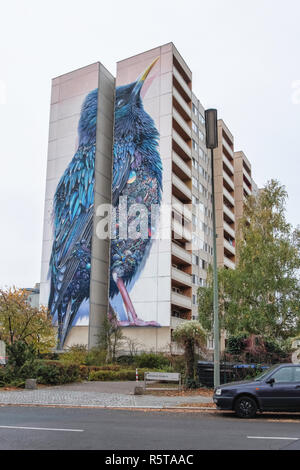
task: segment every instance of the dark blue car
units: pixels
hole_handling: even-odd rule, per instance
[[[235,382],[225,384],[218,387],[214,390],[214,401],[218,409],[235,411],[238,416],[242,418],[251,418],[255,416],[257,411],[300,411],[300,364],[281,364],[271,367],[255,378],[249,381]]]

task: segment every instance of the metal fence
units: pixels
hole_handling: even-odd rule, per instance
[[[249,378],[254,377],[265,370],[271,366],[271,364],[248,364],[236,363],[220,362],[220,383],[223,384],[236,381],[245,380]],[[212,362],[198,361],[197,366],[197,374],[199,385],[202,386],[212,388],[214,385],[214,363]]]

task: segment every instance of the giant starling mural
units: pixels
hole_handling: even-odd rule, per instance
[[[158,147],[159,135],[153,120],[144,108],[141,96],[141,90],[150,71],[154,66],[158,59],[154,60],[138,78],[135,82],[116,88],[115,112],[113,165],[112,202],[116,210],[116,221],[120,222],[120,200],[125,197],[128,215],[133,206],[139,204],[147,209],[148,228],[146,237],[124,238],[120,235],[120,223],[116,226],[115,237],[111,241],[110,278],[110,306],[116,295],[120,294],[122,300],[117,309],[111,309],[116,313],[120,326],[161,326],[155,321],[145,321],[139,318],[129,294],[130,290],[138,279],[142,271],[150,252],[154,234],[156,229],[155,219],[151,220],[151,207],[160,205],[162,194],[162,165]],[[131,224],[130,214],[127,221],[127,227]]]
[[[121,238],[116,227],[116,236],[111,242],[109,299],[111,303],[116,296],[120,295],[122,300],[119,308],[114,310],[118,318],[119,324],[123,326],[160,326],[156,321],[144,321],[138,317],[129,294],[130,290],[138,279],[150,253],[154,234],[157,228],[151,217],[151,205],[160,206],[162,194],[162,166],[158,148],[159,134],[151,117],[144,109],[141,94],[141,90],[150,71],[159,59],[155,59],[146,69],[135,82],[116,88],[112,191],[112,203],[118,218],[120,198],[126,197],[128,213],[134,204],[143,204],[149,211],[147,237],[129,238]],[[93,227],[96,136],[98,88],[87,95],[82,105],[78,127],[78,148],[59,181],[54,195],[53,206],[53,241],[49,268],[50,288],[48,306],[54,322],[58,324],[58,348],[62,349],[68,334],[80,312],[85,301],[89,301],[90,289],[91,249]]]

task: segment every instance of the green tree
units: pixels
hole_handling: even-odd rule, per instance
[[[33,347],[37,351],[41,353],[47,352],[55,346],[56,339],[56,333],[46,307],[34,308],[28,302],[28,293],[22,289],[11,288],[9,289],[0,289],[0,339],[4,340],[8,345],[12,345],[16,342],[22,342]]]
[[[280,185],[278,181],[272,180],[259,192],[257,197],[252,196],[248,198],[244,208],[244,214],[239,223],[237,243],[237,263],[236,270],[218,269],[219,289],[220,317],[221,326],[234,335],[244,332],[248,335],[259,335],[280,340],[295,336],[300,332],[300,294],[299,279],[300,257],[300,229],[294,229],[285,219],[285,208],[287,193],[284,187]],[[198,293],[199,319],[202,325],[211,330],[212,314],[212,276],[209,274],[207,288],[200,288]]]
[[[173,332],[172,335],[173,340],[179,345],[183,347],[186,366],[186,385],[190,388],[195,387],[195,347],[204,348],[206,338],[206,334],[201,326],[198,321],[189,321],[181,324],[176,327]]]
[[[125,338],[122,329],[118,323],[117,318],[115,314],[111,308],[109,315],[105,316],[103,323],[102,322],[101,332],[99,336],[99,346],[100,350],[106,351],[106,363],[115,362],[117,354],[119,350],[123,344]]]

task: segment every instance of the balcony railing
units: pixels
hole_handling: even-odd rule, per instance
[[[234,191],[234,182],[232,180],[224,170],[223,171],[223,177],[227,183],[231,186],[231,187]]]
[[[224,255],[224,265],[231,269],[235,269],[235,263],[234,263],[231,261]]]
[[[191,253],[177,245],[177,244],[173,242],[172,245],[172,255],[176,256],[175,257],[180,259],[184,261],[188,264],[191,264],[192,262],[192,257]]]
[[[234,238],[235,238],[235,232],[224,220],[224,230],[226,230],[226,232]]]
[[[181,181],[174,173],[173,171],[172,176],[172,182],[174,186],[190,200],[191,200],[191,191],[186,184]]]
[[[234,168],[232,164],[225,154],[224,153],[222,154],[223,160],[223,161],[228,168],[231,172],[233,175],[234,173]]]
[[[187,242],[191,242],[192,238],[192,233],[190,229],[182,222],[180,222],[175,219],[173,219],[172,222],[172,231],[173,229],[175,239],[180,240],[184,240]]]
[[[182,97],[178,91],[177,91],[175,87],[173,87],[173,95],[176,100],[183,109],[187,115],[191,118],[191,109],[184,99]]]
[[[224,247],[234,255],[235,255],[235,247],[229,243],[225,238],[224,241]]]
[[[222,143],[223,145],[232,157],[233,157],[233,153],[234,153],[232,149],[224,138],[222,138]]]
[[[191,149],[177,132],[173,129],[172,131],[173,133],[173,137],[175,141],[181,148],[184,152],[186,154],[187,158],[191,158]]]
[[[192,205],[190,204],[184,204],[177,199],[173,194],[172,197],[172,206],[176,211],[184,216],[184,218],[190,220],[188,221],[192,221],[192,210],[191,212]]]
[[[229,192],[224,186],[223,189],[223,193],[230,203],[234,206],[235,202],[234,203],[234,199]]]
[[[223,205],[223,210],[226,215],[233,221],[235,221],[235,216],[233,212],[224,204]]]
[[[189,321],[190,320],[183,319],[179,317],[176,317],[172,315],[171,318],[171,327],[175,328],[179,325],[185,322]]]
[[[191,309],[192,304],[191,299],[191,297],[172,291],[171,294],[171,303],[177,306],[188,309]]]
[[[249,196],[250,194],[251,196],[252,192],[251,189],[244,183],[246,182],[243,182],[243,188]]]
[[[176,79],[187,95],[191,98],[191,90],[188,86],[184,79],[182,77],[178,70],[174,67],[173,68],[173,74]]]
[[[192,276],[174,267],[172,267],[172,279],[182,284],[187,286],[191,286],[192,284]]]
[[[183,119],[178,111],[173,107],[173,116],[175,120],[176,120],[178,124],[191,139],[191,128],[184,119]]]

